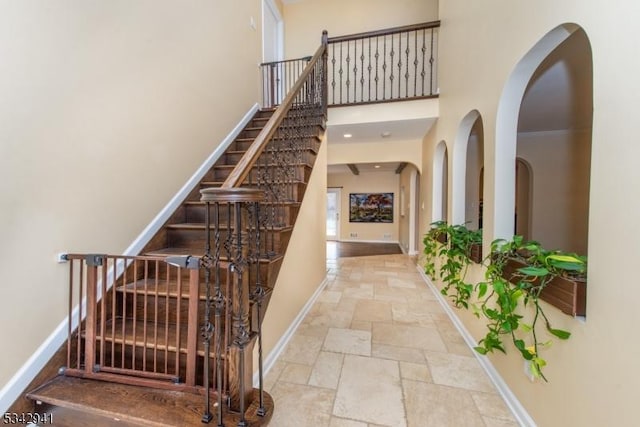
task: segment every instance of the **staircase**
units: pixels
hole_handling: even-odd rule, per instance
[[[166,425],[187,426],[217,420],[218,425],[267,425],[273,410],[273,401],[262,388],[262,363],[261,326],[286,250],[325,129],[326,40],[280,106],[259,110],[196,187],[137,256],[94,254],[70,254],[70,323],[66,365],[57,377],[28,393],[27,397],[35,402],[35,411],[49,416],[55,425]],[[258,352],[260,384],[258,390],[253,388],[253,349],[256,344]]]

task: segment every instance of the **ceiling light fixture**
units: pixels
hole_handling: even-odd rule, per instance
[[[352,134],[348,133],[343,134],[343,137],[346,138],[351,138],[352,136]]]
[[[379,165],[375,165],[374,168],[378,169],[382,166]]]
[[[384,138],[390,137],[391,136],[391,132],[387,131],[385,131],[381,133],[381,137]]]

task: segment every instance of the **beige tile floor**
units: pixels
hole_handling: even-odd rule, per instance
[[[404,254],[350,258],[328,259],[327,285],[266,377],[265,387],[275,400],[275,409],[270,427],[349,427],[518,426],[515,420],[474,356],[416,269],[414,260]]]

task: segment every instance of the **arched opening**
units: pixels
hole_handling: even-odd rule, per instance
[[[473,110],[464,117],[459,125],[454,148],[452,175],[452,224],[466,224],[469,229],[479,229],[479,201],[478,188],[479,172],[484,162],[484,136],[482,118],[477,110]]]
[[[433,160],[433,177],[432,200],[432,222],[443,220],[447,220],[448,190],[448,160],[447,147],[445,141],[440,141],[435,148]]]
[[[564,24],[547,33],[519,62],[507,82],[499,104],[496,127],[495,169],[489,178],[494,192],[494,212],[490,219],[493,237],[510,238],[514,230],[528,232],[529,238],[541,242],[547,249],[558,249],[583,254],[587,254],[589,191],[593,100],[592,63],[591,47],[586,33],[576,24]],[[520,167],[516,175],[516,157],[522,159],[527,168]],[[529,206],[525,215],[526,202]]]
[[[465,195],[465,222],[468,228],[472,230],[481,229],[482,205],[482,195],[483,191],[481,178],[480,179],[484,164],[484,136],[482,119],[479,115],[474,122],[468,137],[466,156]]]

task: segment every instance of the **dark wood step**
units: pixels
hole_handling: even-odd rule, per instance
[[[231,173],[234,169],[236,165],[231,165],[222,164],[218,165],[215,165],[205,176],[204,180],[209,181],[224,181]],[[305,162],[299,162],[290,166],[292,166],[294,170],[294,176],[296,180],[302,180],[308,183],[313,165]],[[254,165],[246,179],[256,183],[259,179],[258,171],[265,166],[260,164],[261,165]],[[265,167],[270,168],[277,167],[274,164],[269,164]]]
[[[79,427],[93,426],[97,427],[108,426],[125,427],[134,426],[173,427],[202,426],[202,418],[204,406],[204,397],[199,394],[179,391],[158,389],[61,376],[59,376],[28,394],[27,397],[35,402],[34,411],[51,413],[54,426]],[[268,424],[273,412],[273,400],[268,393],[264,393],[266,414],[263,418],[256,414],[258,401],[257,390],[254,390],[254,399],[246,414],[250,427],[264,426]],[[225,407],[223,411],[224,425],[233,426],[238,425],[239,415],[228,412]],[[215,425],[216,407],[213,407],[216,393],[212,393],[212,409],[214,420],[210,425]]]
[[[236,151],[244,151],[248,150],[251,145],[254,141],[256,137],[248,137],[240,135],[241,136],[237,137],[231,145],[230,148]],[[308,145],[312,147],[320,142],[320,132],[316,133],[311,131],[306,133],[301,137],[307,141]],[[273,140],[278,141],[286,141],[290,138],[284,137],[273,136]],[[317,129],[321,129],[319,126]]]
[[[263,248],[265,255],[259,260],[260,264],[261,276],[264,280],[265,277],[268,282],[263,284],[270,288],[274,287],[281,266],[284,258],[284,254],[275,253],[271,253],[268,248]],[[144,255],[157,256],[182,256],[191,255],[201,257],[204,253],[204,246],[200,248],[178,247],[164,247],[148,250]]]
[[[204,224],[171,224],[166,227],[167,239],[167,246],[190,248],[195,251],[205,247],[206,243],[205,227]],[[263,229],[260,235],[262,247],[268,246],[277,253],[282,253],[290,237],[293,226],[285,226]],[[220,237],[223,243],[227,236],[227,229],[221,229]]]
[[[314,161],[318,151],[315,143],[301,150],[295,150],[291,148],[283,148],[279,150],[271,149],[264,151],[259,158],[258,162],[261,163],[265,162],[273,164],[276,152],[280,153],[294,153],[294,150],[299,156],[300,160],[306,163],[312,164]],[[227,150],[221,160],[217,164],[235,165],[240,161],[247,151],[248,150]]]

